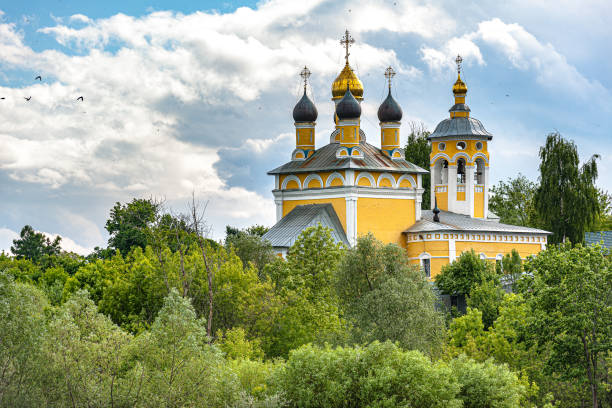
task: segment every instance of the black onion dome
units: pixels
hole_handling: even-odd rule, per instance
[[[347,89],[343,97],[336,106],[336,114],[340,120],[347,119],[355,119],[360,117],[361,113],[361,108],[359,103],[352,94],[347,85]]]
[[[298,102],[295,106],[293,110],[293,117],[295,122],[315,122],[318,116],[318,112],[314,104],[307,95],[305,90],[304,95]]]
[[[392,96],[390,89],[387,97],[380,106],[378,110],[378,117],[380,122],[397,122],[401,121],[403,113],[401,108]]]

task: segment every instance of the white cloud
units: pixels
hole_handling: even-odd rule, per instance
[[[3,252],[10,253],[10,249],[13,240],[19,237],[18,233],[10,229],[6,228],[0,228],[0,253]]]
[[[60,243],[62,250],[69,252],[74,252],[81,255],[86,255],[92,252],[93,248],[84,247],[78,244],[71,239],[67,237],[52,233],[42,232],[47,238],[54,240],[58,236],[62,237]],[[7,228],[0,228],[0,252],[10,253],[10,249],[13,244],[13,240],[19,238],[19,233]]]

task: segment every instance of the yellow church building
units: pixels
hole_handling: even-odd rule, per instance
[[[332,99],[335,103],[335,129],[329,136],[329,143],[315,150],[315,128],[318,111],[306,92],[309,70],[305,67],[301,74],[304,80],[304,92],[293,111],[296,133],[296,145],[290,161],[268,172],[275,177],[274,195],[277,222],[264,236],[282,256],[305,228],[320,223],[333,229],[333,238],[347,246],[354,245],[358,237],[370,232],[378,239],[386,243],[395,243],[406,249],[411,262],[421,265],[429,278],[440,272],[442,265],[452,262],[464,251],[474,249],[484,259],[497,260],[515,248],[523,258],[545,249],[548,231],[499,223],[499,218],[488,210],[489,173],[490,161],[488,146],[493,137],[478,120],[470,116],[470,109],[466,103],[467,87],[460,77],[461,56],[457,58],[458,77],[452,89],[455,103],[450,109],[450,117],[440,122],[430,136],[431,210],[422,210],[422,175],[428,171],[408,162],[400,145],[401,108],[391,94],[391,79],[395,74],[390,66],[385,72],[389,88],[388,95],[377,110],[380,127],[380,148],[368,143],[360,125],[364,92],[363,85],[349,64],[349,46],[353,41],[347,30],[341,42],[345,47],[345,65],[332,85]]]

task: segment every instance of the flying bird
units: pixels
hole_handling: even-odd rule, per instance
[[[7,98],[4,97],[0,97],[0,100],[4,100]]]
[[[80,100],[80,101],[84,101],[84,100],[83,96],[79,96],[77,99],[77,101]]]
[[[23,98],[27,101],[30,101],[32,97],[30,96],[29,97],[25,97]]]
[[[42,77],[40,75],[36,77],[35,80],[37,80],[42,81]]]

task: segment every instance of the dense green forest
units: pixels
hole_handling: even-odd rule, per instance
[[[54,406],[171,407],[193,406],[212,407],[565,407],[588,406],[612,407],[610,383],[612,312],[610,294],[612,279],[610,260],[599,246],[555,245],[523,264],[509,253],[502,267],[479,259],[475,253],[466,252],[437,277],[438,291],[468,294],[467,314],[446,310],[421,272],[408,264],[404,251],[396,245],[385,245],[366,235],[350,250],[338,246],[324,227],[310,227],[299,237],[285,259],[277,258],[260,236],[266,229],[257,226],[246,230],[228,228],[225,245],[204,239],[200,228],[185,216],[171,216],[151,199],[116,205],[106,226],[111,233],[110,247],[86,257],[60,251],[60,242],[52,242],[27,226],[13,248],[14,256],[0,255],[0,405],[8,407]],[[499,281],[513,276],[516,294],[505,294]]]

